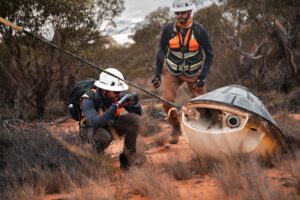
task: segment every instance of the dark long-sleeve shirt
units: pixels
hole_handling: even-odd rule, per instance
[[[98,89],[93,100],[93,98],[83,98],[82,103],[82,109],[83,113],[86,118],[88,126],[96,129],[99,128],[104,127],[110,120],[114,120],[115,118],[115,114],[118,108],[116,104],[110,100],[104,97],[101,90]],[[138,103],[137,105],[133,105],[127,104],[124,108],[127,112],[134,113],[140,115],[142,114],[142,110],[140,104]],[[102,115],[99,115],[98,110],[102,110],[100,109],[105,110]]]
[[[203,68],[199,76],[200,79],[204,80],[206,77],[212,63],[213,57],[213,52],[210,40],[207,31],[203,26],[198,23],[194,23],[194,32],[196,38],[199,44],[200,48],[204,51],[205,55],[205,59],[204,61]],[[155,74],[156,76],[160,76],[162,72],[164,60],[166,56],[169,46],[169,39],[173,37],[175,33],[174,34],[173,27],[174,23],[169,23],[164,29],[161,38],[160,43],[160,47],[157,55],[156,62],[156,67]],[[195,31],[196,29],[199,31]]]

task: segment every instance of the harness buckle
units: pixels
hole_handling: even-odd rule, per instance
[[[182,46],[181,45],[180,50],[182,53],[186,53],[190,51],[189,50],[187,46]]]

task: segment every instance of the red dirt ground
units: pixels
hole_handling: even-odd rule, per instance
[[[179,194],[181,199],[193,199],[197,200],[206,199],[232,199],[226,197],[218,185],[216,178],[207,175],[190,178],[182,181],[173,181],[172,184]],[[167,163],[171,157],[174,157],[182,162],[189,162],[195,155],[181,135],[179,144],[173,145],[168,144],[158,147],[153,147],[145,151],[147,161],[145,165],[150,162],[153,165],[159,165],[163,163]],[[273,169],[264,169],[265,175],[271,182],[273,184],[283,190],[288,191],[293,189],[282,186],[286,180],[290,180],[291,176],[283,167]],[[118,169],[119,165],[117,159],[119,154],[122,150],[123,146],[123,140],[112,141],[112,143],[106,151],[112,158],[115,158],[114,166]],[[49,130],[53,132],[59,131],[63,131],[67,134],[72,126],[72,131],[76,131],[77,123],[70,119],[57,125],[55,124],[48,126]],[[55,194],[42,197],[43,200],[58,199],[68,199],[72,198],[72,194]],[[166,123],[161,123],[161,130],[159,134],[163,135],[166,134],[170,131],[170,127]],[[150,199],[139,195],[132,195],[127,199]],[[149,144],[153,139],[151,136],[146,138],[141,138],[144,142],[144,144]],[[115,186],[110,184],[109,188],[104,188],[115,192]],[[298,119],[298,116],[292,116]],[[125,189],[130,191],[130,188]],[[100,190],[103,191],[104,187]]]

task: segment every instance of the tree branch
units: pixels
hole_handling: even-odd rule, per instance
[[[14,84],[15,85],[20,89],[20,91],[19,89],[20,93],[25,100],[29,103],[30,103],[31,106],[35,106],[35,104],[31,99],[27,98],[27,97],[23,92],[23,91],[20,86],[19,83],[9,72],[3,65],[0,61],[0,66],[8,76],[10,79]]]

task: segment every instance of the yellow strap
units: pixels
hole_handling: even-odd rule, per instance
[[[0,18],[0,22],[7,26],[8,26],[20,32],[24,31],[23,30],[23,27],[18,26],[5,19],[1,17]]]

